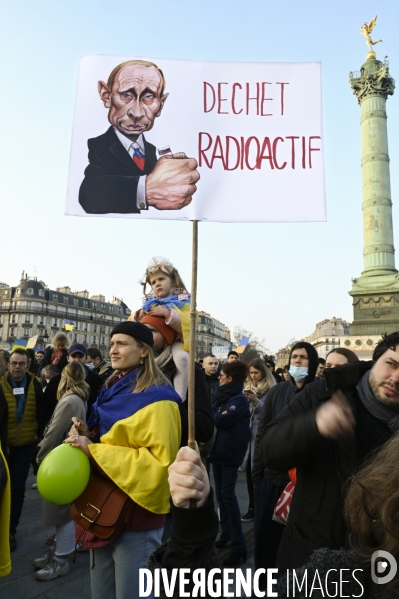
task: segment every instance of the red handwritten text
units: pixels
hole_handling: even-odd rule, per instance
[[[312,153],[321,151],[321,147],[316,147],[314,140],[320,140],[321,136],[290,136],[259,139],[253,135],[247,138],[230,136],[222,137],[218,135],[214,138],[208,133],[200,131],[198,139],[198,164],[213,170],[215,162],[225,170],[230,171],[238,169],[246,169],[250,170],[261,169],[265,165],[272,169],[282,170],[287,167],[292,169],[301,168],[313,168]]]
[[[284,115],[285,86],[290,84],[287,82],[273,82],[240,83],[236,82],[232,84],[225,82],[221,82],[213,84],[203,81],[203,107],[205,114],[215,110],[219,114],[249,115],[266,116],[273,116],[272,110],[273,104],[269,103],[277,100],[279,103],[279,114]],[[281,86],[276,90],[275,85]]]

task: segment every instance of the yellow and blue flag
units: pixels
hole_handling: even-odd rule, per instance
[[[171,309],[177,310],[180,315],[183,339],[183,347],[185,351],[189,352],[190,336],[190,304],[191,294],[181,294],[179,295],[171,295],[164,298],[159,298],[151,296],[145,300],[142,306],[142,311],[147,312],[152,307],[158,305],[165,306]],[[198,316],[198,313],[196,313],[196,320]]]
[[[75,322],[65,319],[64,320],[64,326],[65,330],[69,331],[73,331],[75,326]]]
[[[243,353],[250,340],[250,337],[243,337],[238,343],[236,349],[237,353],[241,354],[242,353]]]
[[[16,338],[14,341],[11,351],[13,352],[17,349],[22,348],[22,349],[26,349],[27,344],[27,340]]]

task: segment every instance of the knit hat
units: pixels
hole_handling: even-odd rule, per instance
[[[140,321],[141,324],[147,324],[153,326],[164,338],[167,344],[170,345],[174,342],[175,332],[172,328],[165,324],[165,318],[160,316],[156,316],[148,314],[145,314]]]
[[[317,351],[314,346],[307,342],[301,341],[296,343],[292,346],[289,358],[289,364],[291,364],[291,356],[294,350],[301,348],[305,349],[307,353],[309,362],[308,363],[308,374],[305,380],[305,385],[313,381],[315,377],[318,365],[318,355]]]
[[[123,321],[114,327],[111,333],[111,337],[116,334],[125,334],[130,336],[137,340],[143,342],[153,348],[153,337],[151,331],[147,327],[140,323],[136,322],[127,321]]]

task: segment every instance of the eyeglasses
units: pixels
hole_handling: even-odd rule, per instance
[[[20,362],[11,361],[9,364],[14,367],[15,366],[27,366],[27,362],[26,361]]]

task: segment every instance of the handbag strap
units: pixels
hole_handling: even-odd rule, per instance
[[[102,509],[107,501],[109,497],[117,486],[111,479],[104,479],[98,475],[94,475],[101,479],[103,483],[108,483],[106,484],[98,485],[98,491],[95,500],[92,499],[93,503],[87,503],[82,512],[81,511],[81,515],[90,525],[94,523],[100,514]]]

